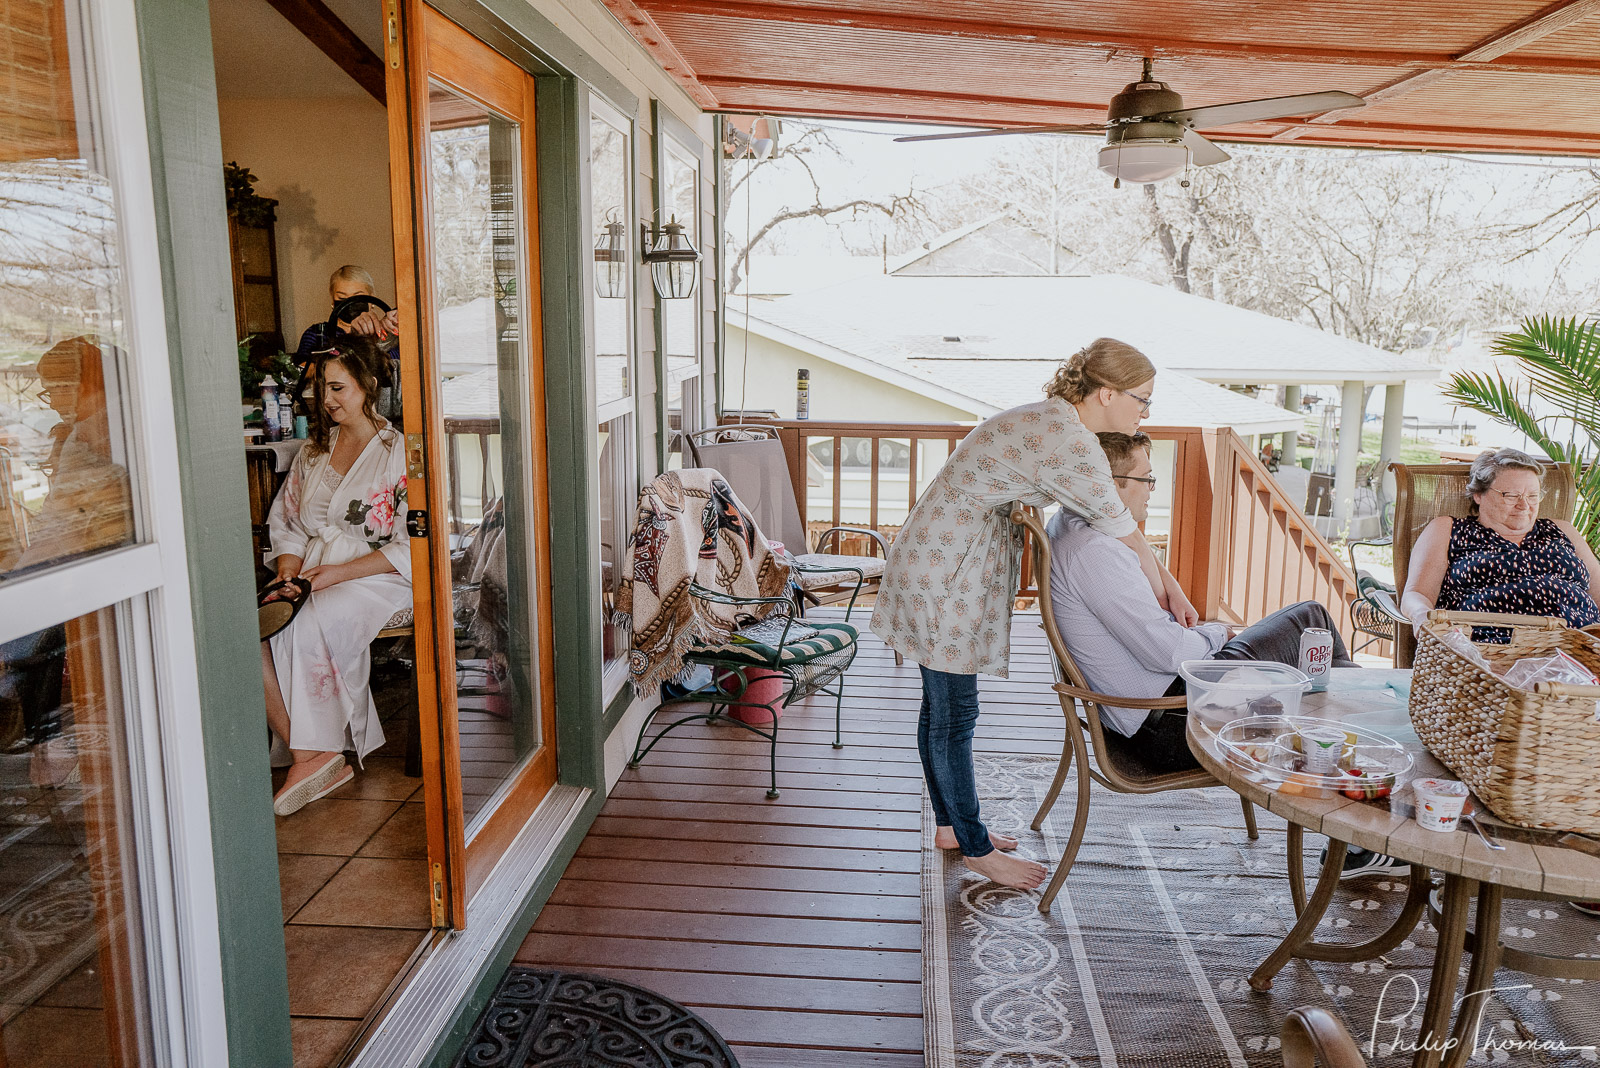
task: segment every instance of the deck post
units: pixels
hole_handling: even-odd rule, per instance
[[[1352,518],[1355,493],[1355,474],[1360,446],[1364,403],[1364,382],[1352,380],[1343,382],[1334,487],[1333,516],[1335,529],[1346,527]]]
[[[1283,432],[1281,436],[1281,454],[1280,465],[1293,466],[1297,464],[1297,449],[1298,429]],[[1284,391],[1284,407],[1298,415],[1301,411],[1301,403],[1302,387],[1298,385],[1286,385]]]
[[[1379,463],[1382,481],[1382,491],[1384,500],[1393,500],[1395,491],[1394,477],[1388,470],[1389,463],[1398,459],[1402,442],[1405,386],[1404,381],[1390,384],[1386,388]]]

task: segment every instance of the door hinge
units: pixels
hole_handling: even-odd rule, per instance
[[[426,472],[424,438],[422,434],[407,434],[405,437],[407,473],[408,480],[413,482],[426,478]]]
[[[431,903],[431,911],[432,925],[436,928],[444,928],[449,926],[445,905],[442,863],[436,862],[432,864]]]
[[[386,57],[391,69],[400,69],[400,50],[398,16],[398,0],[386,0],[386,24],[385,47]]]
[[[406,528],[411,538],[424,539],[429,536],[429,518],[427,510],[414,509],[406,512]]]

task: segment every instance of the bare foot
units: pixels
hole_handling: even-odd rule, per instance
[[[1037,889],[1048,875],[1048,870],[1043,864],[994,851],[981,857],[964,857],[964,861],[970,869],[1001,885],[1027,890]]]
[[[942,849],[954,849],[959,847],[953,828],[948,826],[938,826],[936,830],[935,843],[936,847]],[[1007,852],[1015,850],[1018,846],[1018,840],[1014,837],[999,832],[989,831],[989,840],[996,849]]]

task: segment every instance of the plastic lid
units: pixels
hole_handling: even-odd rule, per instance
[[[1241,660],[1220,660],[1202,659],[1185,661],[1180,664],[1180,674],[1187,684],[1212,689],[1225,689],[1256,693],[1289,687],[1302,687],[1310,681],[1308,676],[1296,668],[1276,662]]]

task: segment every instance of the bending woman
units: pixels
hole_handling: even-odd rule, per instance
[[[959,847],[969,867],[998,883],[1030,890],[1047,874],[1043,865],[1004,854],[1018,845],[1014,837],[990,833],[980,818],[970,743],[978,716],[977,673],[1007,676],[1011,609],[1019,578],[1022,540],[1008,519],[1013,503],[1064,506],[1135,550],[1161,605],[1186,627],[1197,623],[1197,614],[1172,577],[1157,561],[1115,488],[1106,457],[1095,435],[1106,430],[1133,434],[1150,409],[1155,368],[1141,352],[1119,341],[1099,339],[1064,363],[1046,389],[1046,400],[1006,411],[983,422],[959,444],[917,502],[892,546],[870,626],[888,645],[919,665],[924,685],[917,740],[942,848]]]
[[[1571,522],[1538,517],[1542,491],[1543,467],[1529,455],[1509,447],[1481,453],[1472,463],[1467,490],[1470,500],[1466,518],[1436,517],[1424,529],[1413,548],[1407,585],[1400,606],[1420,635],[1428,610],[1437,609],[1563,617],[1574,629],[1600,624],[1600,560]],[[1509,641],[1506,628],[1474,627],[1474,641]]]
[[[276,814],[287,815],[353,779],[342,753],[349,748],[359,760],[384,742],[369,684],[369,645],[394,613],[412,605],[410,548],[403,520],[407,490],[402,436],[373,410],[380,386],[387,377],[387,358],[365,337],[341,337],[335,347],[319,353],[313,376],[315,399],[311,437],[295,460],[269,514],[271,564],[280,580],[298,577],[311,583],[310,599],[289,626],[261,646],[269,726],[292,748],[294,762],[273,804]]]

